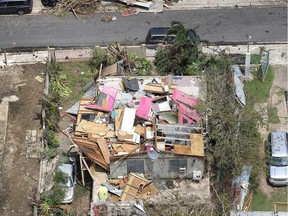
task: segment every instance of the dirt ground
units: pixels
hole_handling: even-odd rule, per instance
[[[279,119],[279,123],[273,124],[268,124],[268,128],[265,128],[262,132],[261,130],[262,136],[266,136],[266,140],[267,138],[269,133],[273,131],[287,131],[288,120],[287,115],[287,105],[285,102],[284,94],[284,90],[288,90],[288,82],[287,67],[285,66],[275,66],[277,67],[273,67],[275,71],[275,76],[273,82],[272,87],[270,90],[270,95],[268,99],[267,104],[263,104],[267,109],[272,107],[276,107],[277,109],[277,114]],[[282,187],[273,187],[267,183],[267,177],[265,173],[263,173],[260,177],[260,188],[262,192],[266,194],[268,198],[270,197],[272,193],[282,192]],[[265,148],[263,146],[263,152]]]
[[[9,107],[8,126],[7,130],[6,143],[3,150],[4,154],[0,161],[2,166],[0,171],[0,215],[6,216],[17,215],[21,216],[32,215],[32,210],[31,199],[33,199],[36,192],[39,172],[39,159],[26,158],[25,138],[26,130],[40,129],[40,120],[37,114],[40,110],[38,103],[43,92],[44,84],[35,80],[35,77],[45,71],[45,65],[41,64],[34,65],[11,66],[0,70],[0,99],[6,96],[16,95],[20,99],[15,102],[10,102]],[[280,123],[268,126],[268,131],[277,130],[287,130],[287,112],[285,103],[283,103],[285,97],[278,93],[283,89],[287,90],[287,67],[276,67],[276,72],[275,79],[271,90],[269,99],[266,106],[277,106]],[[75,203],[74,201],[72,207],[77,213],[77,215],[86,215],[89,208],[89,193],[79,185],[77,185]],[[267,195],[278,190],[278,188],[273,188],[267,184],[265,174],[260,179],[260,189]],[[70,146],[69,140],[60,133],[57,135],[60,139],[62,151],[67,151]],[[60,124],[60,128],[64,130],[72,122],[64,117]],[[64,114],[68,104],[65,105],[61,114]],[[77,74],[80,71],[70,71]]]
[[[6,142],[3,151],[3,155],[0,159],[0,163],[2,164],[0,176],[0,215],[5,216],[17,215],[21,216],[32,215],[32,208],[31,201],[34,197],[37,187],[39,171],[39,159],[33,158],[26,158],[25,138],[26,134],[26,130],[40,130],[40,120],[37,115],[40,110],[38,104],[44,88],[44,84],[34,80],[37,75],[41,76],[41,73],[45,72],[45,65],[41,64],[36,64],[34,65],[10,66],[0,70],[0,97],[15,95],[20,99],[18,101],[9,103],[8,127],[7,126]]]
[[[21,216],[32,215],[32,199],[34,199],[37,188],[39,173],[39,159],[26,157],[26,151],[25,142],[26,130],[39,130],[41,126],[39,115],[40,111],[39,100],[42,96],[44,88],[44,83],[37,82],[34,77],[39,76],[44,77],[41,73],[45,72],[45,64],[35,64],[31,65],[25,65],[11,66],[0,69],[0,99],[14,95],[18,97],[18,101],[9,103],[9,110],[7,132],[5,145],[3,149],[3,156],[0,160],[0,216]],[[88,215],[90,200],[90,195],[89,190],[84,188],[79,181],[76,187],[76,191],[75,198],[71,207],[76,214],[80,216]],[[68,151],[70,147],[70,140],[61,133],[58,133],[60,145],[59,153]],[[59,124],[63,130],[73,122],[65,116]],[[63,105],[63,110],[61,110],[61,115],[64,115],[66,109],[76,102],[67,100]],[[70,73],[76,75],[82,71],[77,70],[69,70]],[[79,171],[79,179],[81,179]]]

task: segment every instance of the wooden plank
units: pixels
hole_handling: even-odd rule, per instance
[[[101,154],[94,154],[89,151],[86,150],[81,148],[81,149],[89,158],[91,160],[106,170],[109,171],[110,167],[105,161],[101,153],[99,152]]]
[[[85,177],[84,173],[84,170],[81,158],[82,158],[82,153],[83,152],[79,151],[80,164],[80,168],[82,181],[83,186],[85,186],[85,180],[84,175]]]
[[[104,76],[117,75],[117,73],[118,63],[115,63],[111,65],[106,67],[103,69],[102,70],[101,76]]]
[[[118,138],[117,136],[118,140],[132,139],[133,139],[133,135],[127,134],[122,134],[118,133]]]
[[[165,92],[163,88],[164,84],[162,83],[149,83],[145,85],[144,88],[145,91],[157,93],[167,93],[169,92]],[[169,93],[170,94],[172,94],[174,89],[178,88],[177,87],[177,85],[173,84],[170,86]]]
[[[122,121],[123,113],[124,109],[116,109],[115,111],[116,115],[115,120],[115,130],[117,136],[118,132],[120,129]]]
[[[184,145],[175,145],[174,143],[174,154],[183,155],[193,155],[191,150],[191,146],[189,145],[190,146]]]
[[[201,134],[196,134],[192,133],[193,134],[190,134],[191,150],[193,155],[197,156],[201,156],[204,157],[204,148],[203,135]]]
[[[158,191],[154,186],[152,183],[150,183],[144,187],[142,191],[141,189],[140,196],[139,198],[141,199],[145,199],[144,200],[148,198],[157,194],[158,192]]]
[[[90,160],[91,160],[103,168],[109,171],[109,166],[106,162],[102,154],[101,155],[101,151],[97,144],[95,142],[83,137],[77,137],[73,136],[72,138],[73,140],[82,152],[90,158]]]
[[[138,124],[135,128],[134,132],[140,135],[144,136],[145,130],[144,132],[144,127],[142,125]]]
[[[104,158],[106,163],[109,164],[110,164],[110,151],[106,142],[105,138],[99,138],[101,139],[97,139],[97,142],[102,154]]]
[[[91,134],[91,138],[94,139],[98,140],[96,139],[101,138],[103,138],[101,137],[106,138],[112,138],[116,137],[115,132],[113,131],[108,131],[105,135]]]
[[[197,156],[204,157],[204,147],[203,138],[202,134],[190,134],[190,145],[178,145],[174,144],[174,154],[185,155]]]
[[[121,196],[121,201],[128,200],[132,200],[136,198],[137,199],[139,195],[140,194],[137,194],[139,189],[143,189],[140,187],[144,187],[149,181],[148,180],[141,177],[133,173],[130,173],[128,182],[127,182],[125,187]]]
[[[82,118],[82,114],[80,113],[78,113],[76,123],[76,128],[78,126]]]
[[[95,179],[93,175],[90,170],[89,166],[88,165],[83,157],[81,157],[80,160],[82,161],[90,175],[93,180],[94,182],[95,180]]]
[[[97,111],[91,110],[84,107],[93,101],[93,99],[89,98],[81,98],[79,102],[79,105],[78,114],[97,114]]]
[[[113,150],[113,152],[117,153],[122,152],[131,152],[140,147],[138,146],[140,145],[133,145],[124,143],[122,144],[112,144]]]
[[[97,124],[93,122],[90,122],[86,120],[82,119],[78,126],[75,129],[77,132],[90,133],[98,135],[103,136],[109,132],[107,131],[111,130],[104,124]]]

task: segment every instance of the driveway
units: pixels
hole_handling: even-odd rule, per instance
[[[284,91],[286,90],[287,92],[288,88],[288,83],[287,66],[276,66],[275,69],[275,76],[272,87],[270,91],[270,95],[268,103],[268,107],[276,107],[278,112],[278,117],[280,121],[279,123],[275,124],[269,124],[269,130],[270,132],[275,131],[288,131],[287,128],[288,123],[287,108],[287,104],[286,104]]]

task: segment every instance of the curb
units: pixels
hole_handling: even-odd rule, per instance
[[[287,7],[287,3],[282,2],[262,4],[249,4],[243,3],[243,4],[234,2],[236,3],[232,4],[218,4],[206,6],[199,4],[188,4],[169,6],[168,4],[168,8],[166,7],[164,7],[164,11],[183,10],[196,10],[205,9],[209,10],[210,9],[230,9],[235,8],[239,9],[250,8],[276,8]]]

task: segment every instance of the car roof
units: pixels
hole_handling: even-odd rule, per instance
[[[166,34],[169,28],[170,27],[153,27],[155,28],[151,28],[149,31],[150,34]]]
[[[0,3],[5,2],[12,2],[23,1],[27,2],[26,1],[28,2],[30,0],[0,0]]]
[[[287,133],[285,132],[272,132],[271,135],[271,140],[272,156],[279,157],[283,157],[288,156],[287,141]]]
[[[69,174],[67,175],[72,175],[73,170],[73,166],[70,164],[59,164],[58,169],[64,173]]]
[[[30,0],[0,0],[0,3],[5,2],[17,2],[21,1],[28,2]]]

